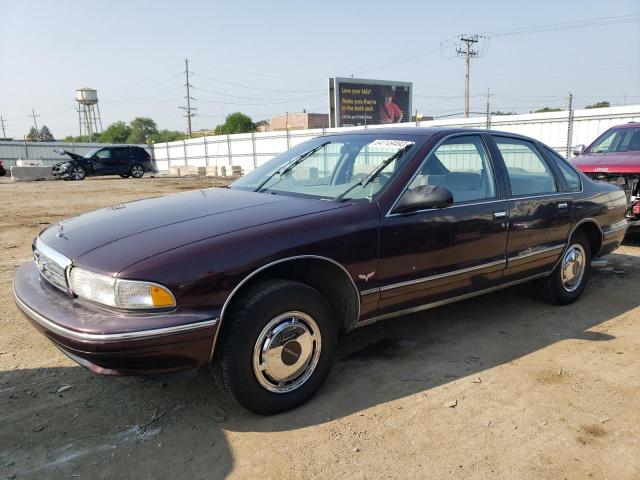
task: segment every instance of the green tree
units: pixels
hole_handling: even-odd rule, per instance
[[[533,111],[533,113],[540,113],[555,112],[562,111],[562,109],[561,108],[549,107],[544,107],[544,108],[537,110]]]
[[[610,107],[610,102],[606,101],[601,101],[594,104],[585,106],[586,109],[603,108]]]
[[[250,117],[240,112],[235,112],[226,116],[225,123],[215,127],[214,132],[217,135],[222,134],[245,133],[251,132],[255,130],[255,125]]]
[[[169,142],[179,140],[183,140],[188,137],[183,132],[170,130],[166,129],[162,129],[157,132],[151,136],[151,140],[155,143]]]
[[[31,127],[26,137],[27,140],[30,141],[35,142],[39,141],[39,138],[40,134],[38,130],[37,131],[35,127]]]
[[[145,117],[135,117],[130,123],[131,131],[127,139],[127,143],[140,144],[147,143],[147,138],[152,136],[158,132],[156,123],[151,118]]]
[[[123,121],[118,121],[111,124],[100,134],[99,141],[102,143],[114,143],[116,144],[127,143],[128,139],[132,132],[132,128]]]
[[[39,135],[39,141],[44,142],[51,142],[55,141],[54,137],[51,132],[49,128],[45,125],[43,125],[40,130]]]

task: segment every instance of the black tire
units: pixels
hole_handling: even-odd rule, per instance
[[[72,180],[84,180],[86,176],[86,172],[84,168],[81,166],[76,166],[74,167],[73,167],[69,178]]]
[[[123,178],[129,178],[130,176],[130,174],[121,174],[119,175]]]
[[[143,177],[144,173],[144,168],[143,166],[138,164],[134,164],[133,166],[132,164],[129,174],[130,176],[137,179]]]
[[[539,298],[548,303],[556,305],[567,305],[576,301],[582,294],[588,282],[591,271],[591,247],[587,236],[581,232],[577,232],[570,240],[568,246],[563,252],[561,260],[552,273],[547,277],[541,279],[534,282],[534,291]],[[565,260],[571,251],[580,251],[584,256],[584,271],[578,282],[571,289],[567,284],[563,275],[563,267],[565,264]]]
[[[322,385],[330,372],[334,360],[338,339],[337,326],[332,309],[324,297],[314,289],[304,284],[288,280],[270,280],[255,284],[234,303],[235,307],[229,313],[215,349],[213,369],[217,382],[236,402],[246,409],[257,414],[270,415],[289,410],[298,406],[310,399]],[[264,350],[256,347],[265,330],[282,316],[288,318],[285,313],[300,312],[312,319],[320,335],[315,337],[317,355],[308,365],[315,364],[315,368],[309,368],[288,383],[303,382],[291,391],[271,391],[263,385],[268,374],[260,374],[254,366],[257,354],[259,359]],[[291,364],[287,362],[291,357],[285,358],[291,350],[288,346],[299,348],[300,344],[287,339],[275,361],[290,365],[304,358],[300,349]],[[274,384],[273,388],[287,389]]]

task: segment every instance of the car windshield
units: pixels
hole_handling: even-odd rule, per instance
[[[640,151],[640,127],[635,128],[622,128],[605,133],[600,139],[596,140],[590,150],[591,153],[608,153],[617,152]]]
[[[392,178],[399,172],[413,152],[415,145],[427,138],[423,136],[358,134],[356,135],[324,136],[303,143],[279,155],[232,184],[231,188],[255,191],[267,191],[271,193],[315,198],[336,199],[365,199],[370,200],[375,197]],[[394,155],[398,158],[391,159],[382,169],[382,165]]]
[[[102,147],[100,148],[93,149],[83,155],[85,158],[89,159],[93,157],[98,151],[102,149]]]

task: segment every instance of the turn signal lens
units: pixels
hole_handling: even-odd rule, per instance
[[[150,292],[154,307],[169,307],[175,305],[175,301],[172,294],[165,288],[160,286],[155,285],[151,286],[151,290]]]

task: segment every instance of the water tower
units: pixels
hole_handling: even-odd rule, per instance
[[[76,90],[76,100],[78,103],[79,122],[80,136],[90,136],[94,133],[100,133],[102,130],[102,125],[100,116],[100,112],[98,104],[97,90],[87,87],[85,87],[80,89]]]

